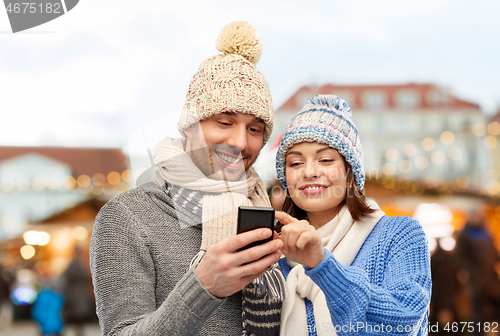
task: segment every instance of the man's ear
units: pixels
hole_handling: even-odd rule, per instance
[[[192,136],[193,129],[193,125],[189,126],[188,128],[184,129],[184,133],[188,136]]]

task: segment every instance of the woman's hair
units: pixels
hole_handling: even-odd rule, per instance
[[[366,201],[363,191],[359,191],[356,186],[351,167],[344,159],[347,175],[347,183],[346,198],[341,202],[340,206],[347,204],[348,209],[352,217],[356,222],[366,217],[370,217],[370,214],[377,210],[370,208]],[[296,205],[293,201],[287,189],[287,195],[282,209],[291,216],[300,220],[307,218],[307,212]]]

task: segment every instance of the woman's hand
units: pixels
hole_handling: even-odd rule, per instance
[[[308,221],[304,220],[300,221],[281,211],[275,211],[275,218],[285,225],[281,228],[281,239],[283,242],[283,246],[282,251],[288,259],[303,265],[309,268],[314,268],[324,259],[325,255],[323,250],[321,236],[317,231]]]

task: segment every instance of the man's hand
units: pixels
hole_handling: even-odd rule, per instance
[[[209,247],[205,255],[196,268],[195,272],[202,285],[213,295],[220,298],[232,295],[242,289],[251,282],[262,274],[281,257],[283,244],[278,235],[269,229],[256,229],[223,240]],[[256,246],[243,251],[237,252],[237,250],[251,243],[270,237],[273,233],[275,239],[262,245]]]
[[[281,211],[275,211],[275,218],[285,225],[281,228],[281,239],[284,243],[283,252],[288,259],[303,265],[309,268],[314,268],[325,258],[325,254],[323,250],[321,237],[319,233],[308,221],[304,220],[300,221]]]

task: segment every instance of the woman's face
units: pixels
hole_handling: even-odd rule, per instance
[[[339,206],[346,197],[347,184],[346,167],[344,159],[336,150],[324,144],[312,143],[304,142],[293,146],[288,152],[286,158],[286,179],[289,192],[293,202],[299,207],[307,212],[322,212],[326,215],[330,214],[332,218],[341,210]]]

